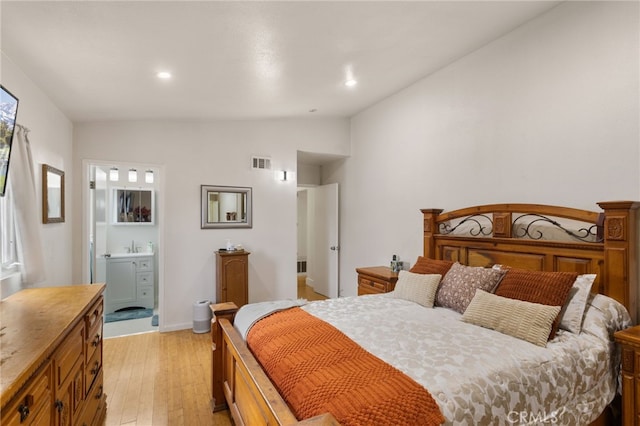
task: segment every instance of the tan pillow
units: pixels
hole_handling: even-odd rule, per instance
[[[446,307],[454,310],[462,314],[475,295],[477,288],[492,293],[507,271],[488,268],[466,266],[456,262],[451,267],[442,280],[436,295],[436,305]]]
[[[526,270],[511,268],[507,272],[495,291],[495,295],[529,302],[562,307],[566,302],[572,286],[578,275],[576,272],[553,272]],[[553,339],[557,330],[560,319],[559,315],[557,316],[548,339]]]
[[[426,274],[439,274],[444,277],[445,275],[453,264],[455,262],[444,260],[432,259],[420,256],[416,259],[416,262],[409,271],[413,273]]]
[[[464,313],[462,317],[463,321],[497,331],[529,342],[539,346],[545,347],[554,321],[560,311],[561,307],[533,303],[497,296],[479,289]]]
[[[437,274],[418,274],[402,270],[399,273],[395,288],[392,293],[394,297],[411,301],[432,309],[434,303],[435,295],[442,275]]]

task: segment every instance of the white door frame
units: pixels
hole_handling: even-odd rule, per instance
[[[90,216],[89,212],[90,206],[90,191],[89,187],[90,183],[90,168],[92,165],[110,167],[117,165],[123,167],[126,171],[130,168],[136,168],[140,170],[144,170],[151,168],[158,170],[158,178],[159,185],[157,191],[161,196],[155,197],[156,203],[155,208],[158,213],[156,214],[158,230],[157,258],[158,260],[158,300],[159,332],[165,331],[164,318],[164,298],[165,278],[164,263],[165,252],[164,248],[165,234],[165,207],[164,203],[165,181],[164,177],[166,173],[164,165],[144,163],[131,163],[123,161],[111,161],[84,159],[82,161],[82,189],[81,194],[82,216],[82,256],[85,257],[82,262],[82,276],[84,281],[89,282],[90,276],[89,266],[85,256],[90,252],[89,239],[91,232]]]

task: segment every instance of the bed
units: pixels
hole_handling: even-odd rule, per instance
[[[474,299],[459,313],[444,307],[425,309],[393,293],[331,300],[324,303],[312,303],[288,311],[301,310],[342,330],[367,351],[404,372],[427,389],[438,404],[446,424],[472,423],[515,423],[534,424],[547,421],[569,424],[607,424],[619,414],[616,402],[619,356],[612,336],[615,331],[636,322],[637,306],[638,202],[598,202],[602,211],[587,211],[564,207],[524,204],[503,204],[476,206],[443,213],[441,209],[424,209],[422,235],[424,243],[423,261],[454,261],[457,268],[499,269],[508,277],[529,271],[594,277],[591,292],[605,296],[589,295],[580,329],[575,333],[560,329],[554,338],[541,346],[477,325],[469,312],[493,311]],[[332,413],[319,413],[315,416],[295,418],[300,409],[290,400],[286,402],[254,356],[234,323],[238,308],[231,303],[212,304],[212,409],[217,410],[228,408],[236,424],[338,424]],[[488,370],[495,384],[473,391],[476,381],[460,371]],[[432,330],[431,336],[416,335],[403,343],[391,339],[395,329],[411,333],[419,329]],[[452,350],[439,346],[450,336],[472,336],[456,343]],[[428,353],[432,346],[431,361],[418,361],[404,355],[414,353]],[[453,331],[425,325],[420,320],[455,325]],[[494,364],[501,356],[509,360],[519,360],[514,367],[508,362],[497,370]],[[529,376],[513,378],[514,372],[529,368]],[[491,304],[499,298],[489,291],[482,294]],[[566,399],[553,400],[549,395],[570,394]],[[485,350],[480,341],[491,341],[493,346]],[[501,347],[510,349],[508,358],[499,351]],[[377,349],[369,346],[370,342],[382,342]],[[489,401],[479,401],[476,395],[485,395]]]

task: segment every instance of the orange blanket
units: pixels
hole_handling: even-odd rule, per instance
[[[444,419],[435,401],[427,390],[400,371],[366,351],[334,327],[298,308],[294,308],[275,313],[257,322],[248,333],[247,340],[249,347],[298,419],[303,420],[329,411],[342,425],[434,425],[443,423]]]

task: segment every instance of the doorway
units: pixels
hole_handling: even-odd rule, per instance
[[[163,280],[161,264],[163,249],[161,242],[162,227],[161,196],[163,167],[155,165],[83,160],[83,236],[82,241],[83,259],[83,280],[92,283],[106,283],[104,336],[109,337],[162,330],[162,296]]]
[[[332,155],[317,154],[298,152],[297,229],[298,236],[297,247],[298,297],[313,300],[321,298],[335,298],[340,296],[339,275],[339,187],[337,183],[322,183],[322,171],[325,166],[333,162],[345,158]]]

